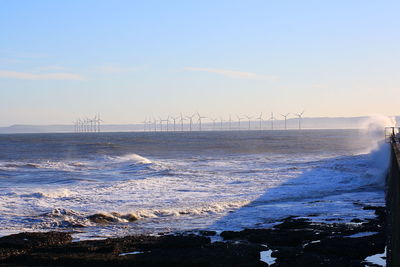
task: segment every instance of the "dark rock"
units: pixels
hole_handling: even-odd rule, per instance
[[[199,234],[205,236],[215,236],[216,234],[216,232],[214,231],[199,231]]]
[[[95,223],[102,224],[116,223],[119,222],[118,218],[115,217],[110,215],[99,213],[97,214],[91,215],[86,218]]]
[[[309,219],[302,218],[296,219],[293,217],[289,217],[285,219],[284,220],[283,222],[279,224],[274,226],[274,228],[279,229],[299,229],[309,227],[311,222],[310,221]]]
[[[3,237],[0,238],[0,248],[13,248],[22,249],[20,248],[26,249],[57,245],[63,245],[71,242],[72,238],[69,233],[61,232],[32,233],[28,232],[22,232],[24,233],[15,234]]]
[[[15,265],[22,265],[83,266],[238,266],[268,266],[259,261],[261,246],[248,244],[238,244],[218,242],[211,244],[209,238],[198,236],[173,236],[168,236],[155,237],[145,236],[132,236],[121,238],[117,238],[102,240],[84,241],[65,244],[62,246],[51,246],[40,249],[34,249],[20,253],[15,253],[0,261],[0,264]],[[121,253],[131,252],[138,251],[143,252],[138,254],[126,255],[120,256]]]

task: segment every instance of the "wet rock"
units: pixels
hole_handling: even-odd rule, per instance
[[[86,218],[95,223],[102,224],[116,223],[120,221],[119,220],[117,217],[105,214],[100,213],[92,215],[91,215]]]
[[[279,224],[274,226],[274,228],[279,229],[296,229],[308,227],[310,225],[310,221],[309,219],[301,218],[297,219],[293,217],[289,217],[285,219],[284,220],[283,222]]]
[[[365,266],[362,262],[366,257],[374,254],[383,253],[385,246],[385,209],[381,207],[365,207],[375,211],[377,218],[364,220],[356,219],[352,220],[358,224],[338,223],[314,223],[306,219],[293,217],[288,217],[272,229],[248,229],[241,231],[227,231],[220,233],[224,240],[231,241],[245,240],[251,243],[266,244],[268,248],[273,250],[272,257],[276,258],[275,266]],[[376,232],[379,234],[349,238],[352,235],[366,232]]]
[[[216,232],[214,231],[199,231],[199,234],[205,236],[215,236],[216,234]]]
[[[26,232],[22,232],[24,233],[15,234],[3,237],[0,238],[0,248],[12,248],[23,249],[38,248],[48,246],[59,245],[63,245],[71,242],[72,238],[69,233],[61,232],[32,233]]]
[[[35,265],[40,266],[44,265],[59,266],[162,266],[268,266],[264,263],[259,261],[259,253],[262,249],[260,245],[224,243],[222,242],[211,243],[209,238],[201,236],[174,236],[170,235],[161,237],[147,236],[130,236],[122,238],[113,238],[102,240],[84,241],[51,246],[13,254],[0,261],[0,264],[15,265]],[[141,252],[131,254],[128,252]]]

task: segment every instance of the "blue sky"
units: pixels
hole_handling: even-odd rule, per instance
[[[100,111],[105,123],[129,123],[140,122],[147,116],[162,116],[200,112],[209,117],[226,117],[230,114],[257,115],[261,113],[281,113],[306,111],[304,116],[354,116],[374,114],[399,115],[400,85],[399,71],[400,53],[400,20],[398,16],[400,2],[396,1],[91,1],[22,1],[0,0],[0,125],[70,123],[78,117],[91,116]]]

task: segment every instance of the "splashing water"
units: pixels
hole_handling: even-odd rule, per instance
[[[371,145],[369,149],[371,151],[378,149],[378,148],[384,141],[384,137],[385,139],[384,133],[385,127],[395,127],[396,125],[396,121],[394,117],[390,117],[382,115],[374,115],[366,119],[362,125],[362,128],[369,137],[371,141]]]

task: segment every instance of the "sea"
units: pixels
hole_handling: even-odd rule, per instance
[[[382,139],[373,137],[365,130],[256,130],[248,131],[158,132],[90,133],[26,134],[0,134],[0,236],[26,231],[70,231],[76,240],[95,239],[127,235],[187,232],[235,230],[270,227],[289,216],[298,216],[321,222],[350,222],[355,218],[373,218],[373,211],[362,209],[366,205],[384,206],[385,202],[385,181],[390,155],[389,147]]]

